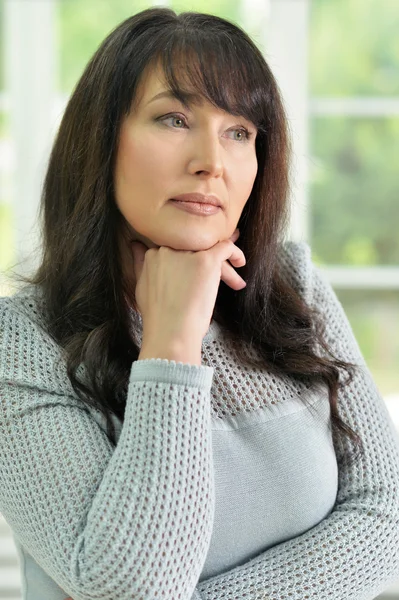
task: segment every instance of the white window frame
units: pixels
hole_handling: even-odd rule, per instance
[[[309,22],[310,0],[269,0],[270,4],[267,43],[267,59],[276,77],[281,89],[293,135],[293,144],[296,184],[293,191],[291,227],[289,236],[291,240],[311,242],[309,194],[309,152],[308,143],[309,121],[312,116],[326,116],[339,115],[360,117],[369,116],[397,116],[399,112],[399,98],[359,97],[342,98],[309,97],[308,82]],[[320,267],[334,287],[349,289],[399,289],[399,266],[378,266],[362,267],[339,265],[324,265]]]

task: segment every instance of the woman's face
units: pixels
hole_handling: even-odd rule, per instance
[[[115,195],[117,205],[126,222],[132,239],[140,240],[148,247],[168,246],[174,249],[198,251],[208,249],[223,239],[228,239],[236,228],[241,214],[251,192],[257,172],[257,160],[255,148],[256,128],[250,121],[224,112],[202,99],[202,103],[190,104],[189,111],[174,97],[153,98],[167,89],[161,71],[153,68],[142,81],[136,106],[125,119],[121,128],[114,175]],[[202,216],[181,210],[170,200],[181,194],[196,192],[216,195],[222,203],[222,208],[216,214]],[[248,129],[251,135],[247,138],[244,128]]]

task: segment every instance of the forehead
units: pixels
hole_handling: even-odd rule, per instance
[[[165,74],[159,61],[155,66],[151,65],[147,67],[143,74],[138,86],[134,103],[137,106],[145,107],[149,102],[155,101],[154,96],[162,98],[174,97],[166,80]],[[184,80],[184,71],[180,80],[181,93],[188,105],[196,104],[201,105],[206,101],[203,96],[193,89],[191,85]]]
[[[166,87],[166,82],[162,67],[159,62],[155,65],[149,65],[145,70],[139,86],[143,94],[143,98],[153,93]]]

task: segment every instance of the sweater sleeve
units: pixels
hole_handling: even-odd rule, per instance
[[[11,307],[8,298],[0,301],[0,510],[16,537],[48,575],[74,600],[120,600],[189,599],[198,597],[195,589],[209,548],[214,516],[214,486],[210,420],[210,392],[214,368],[158,359],[135,361],[131,369],[124,420],[118,443],[114,446],[87,406],[77,398],[66,376],[66,366],[59,347],[44,330],[26,315]]]
[[[229,571],[201,582],[197,588],[202,600],[302,600],[306,599],[333,600],[372,600],[399,579],[399,437],[388,411],[367,368],[342,307],[326,278],[311,264],[309,247],[295,250],[300,258],[291,270],[296,272],[299,285],[309,302],[320,310],[326,322],[326,340],[336,356],[360,365],[359,371],[349,386],[343,388],[339,394],[338,407],[339,415],[362,437],[365,455],[351,466],[345,462],[339,467],[338,493],[333,509],[327,518],[300,536],[270,548],[249,561]],[[337,458],[354,446],[346,437],[333,440]]]

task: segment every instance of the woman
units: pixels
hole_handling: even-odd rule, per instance
[[[246,34],[233,24],[214,16],[153,7],[126,20],[108,36],[89,63],[68,103],[51,155],[43,192],[43,259],[36,274],[12,297],[1,299],[0,510],[12,528],[21,560],[24,599],[167,599],[372,599],[399,577],[399,438],[331,287],[312,264],[308,245],[283,241],[287,219],[289,144],[286,120],[278,88],[264,58]]]

